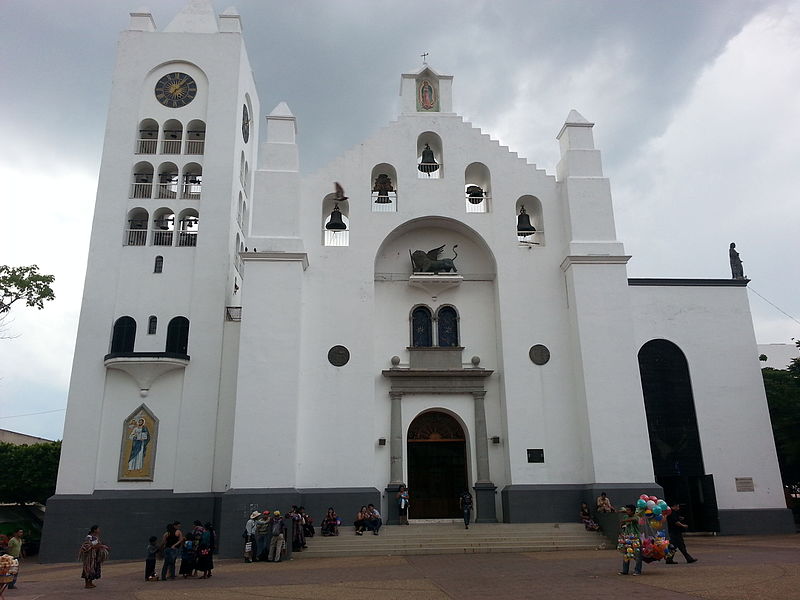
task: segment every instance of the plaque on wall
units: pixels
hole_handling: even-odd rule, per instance
[[[349,350],[345,347],[341,345],[336,345],[331,348],[328,353],[328,360],[333,366],[340,367],[345,365],[349,362],[350,356]]]
[[[754,492],[754,483],[753,478],[749,477],[736,477],[735,480],[736,492]]]
[[[547,363],[550,359],[550,353],[549,349],[545,346],[541,344],[538,344],[531,347],[529,351],[529,356],[532,362],[538,365],[543,365]]]
[[[544,449],[527,449],[527,463],[544,463]]]

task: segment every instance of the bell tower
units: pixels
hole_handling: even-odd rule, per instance
[[[100,521],[112,529],[134,508],[142,525],[153,531],[163,528],[164,513],[190,504],[203,514],[212,514],[215,494],[229,485],[240,301],[244,280],[239,251],[244,249],[258,136],[259,101],[242,36],[241,20],[234,8],[216,15],[210,0],[192,0],[161,30],[147,10],[132,12],[128,29],[121,33],[113,79],[82,306],[74,358],[57,491],[47,506],[50,513],[42,550],[46,560],[65,560],[72,552],[58,541],[76,538],[86,519]]]

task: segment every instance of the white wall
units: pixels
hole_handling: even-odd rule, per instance
[[[753,357],[758,355],[745,287],[651,286],[630,287],[637,344],[639,348],[650,339],[664,339],[676,344],[686,356],[692,385],[705,470],[714,476],[718,508],[723,509],[766,508],[785,508],[785,504],[765,395],[758,363]],[[756,492],[735,492],[735,477],[753,477]]]

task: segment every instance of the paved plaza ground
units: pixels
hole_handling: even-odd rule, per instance
[[[327,558],[298,558],[282,563],[245,563],[232,560],[218,560],[212,580],[194,579],[147,583],[142,580],[144,562],[110,561],[104,565],[104,573],[95,590],[83,589],[79,564],[41,565],[29,560],[23,564],[17,589],[6,591],[6,600],[22,600],[91,597],[103,600],[129,598],[148,600],[191,598],[195,600],[218,598],[237,600],[266,598],[308,600],[338,599],[359,600],[423,599],[428,600],[485,598],[494,600],[524,598],[568,600],[575,599],[598,600],[628,598],[651,600],[703,599],[708,600],[800,600],[800,535],[784,536],[688,537],[687,548],[700,561],[688,566],[680,556],[678,565],[647,564],[641,577],[617,575],[621,555],[613,550],[553,552]]]

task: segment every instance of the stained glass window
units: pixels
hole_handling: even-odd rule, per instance
[[[431,311],[426,307],[421,306],[414,309],[412,313],[411,323],[412,327],[412,347],[429,347],[433,346],[433,339],[432,318]]]
[[[445,306],[440,308],[437,314],[437,320],[438,326],[437,330],[438,336],[438,346],[443,347],[455,347],[459,346],[458,322],[458,317],[454,308],[449,306]]]

